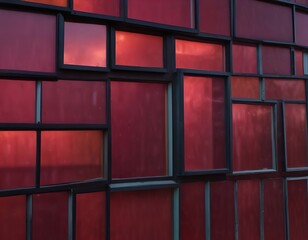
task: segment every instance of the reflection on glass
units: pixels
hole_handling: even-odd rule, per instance
[[[257,62],[257,50],[256,46],[250,45],[245,45],[233,44],[232,47],[232,56],[233,72],[244,73],[257,73],[258,69]]]
[[[154,67],[163,68],[163,38],[159,36],[154,36],[152,35],[140,34],[120,31],[116,31],[116,65],[123,65],[143,67]]]
[[[289,104],[285,104],[285,111],[286,141],[287,161],[287,165],[289,168],[300,167],[308,167],[307,150],[307,126],[306,121],[307,123],[306,112],[306,104],[291,104],[287,103]]]
[[[32,131],[0,131],[0,173],[0,189],[15,188],[26,187],[30,187],[34,185],[35,175],[36,153],[36,132]]]
[[[232,77],[231,80],[231,92],[232,97],[237,98],[253,98],[255,99],[260,98],[260,83],[259,78],[253,77]]]
[[[308,46],[308,34],[306,30],[306,29],[308,22],[308,14],[304,12],[299,12],[297,11],[295,16],[296,22],[295,27],[296,25],[296,43],[299,45]],[[306,3],[307,4],[308,6],[308,3]]]
[[[268,74],[283,74],[290,75],[291,73],[291,53],[289,48],[279,47],[266,46],[262,46],[262,65],[263,73]]]
[[[21,0],[27,2],[31,2],[45,4],[58,6],[67,7],[67,0]]]
[[[273,121],[272,117],[273,111],[272,106],[268,105],[238,104],[232,104],[232,141],[233,171],[251,170],[256,170],[273,169],[273,153],[274,149],[273,134]]]
[[[299,50],[296,50],[295,54],[297,55],[295,55],[296,61],[295,59],[296,63],[296,75],[303,75],[304,73],[303,57],[303,52]]]
[[[43,185],[79,181],[90,179],[99,178],[103,176],[103,133],[100,131],[43,131],[41,138],[41,184]]]
[[[224,71],[225,66],[224,65],[224,45],[219,44],[196,42],[176,39],[176,68],[184,68],[202,70]]]
[[[106,26],[102,25],[69,22],[65,22],[64,29],[64,64],[77,65],[97,67],[106,67]]]
[[[111,0],[113,1],[107,0],[74,0],[73,3],[73,9],[77,11],[87,12],[97,14],[109,15],[114,16],[120,16],[120,0]]]
[[[184,152],[185,170],[189,171],[194,170],[203,170],[225,168],[225,116],[224,79],[222,78],[199,77],[185,76],[184,81]]]
[[[166,189],[159,190],[142,191],[120,192],[115,192],[111,193],[110,206],[110,239],[115,240],[143,240],[147,239],[168,240],[172,239],[173,220],[172,219],[172,190]]]

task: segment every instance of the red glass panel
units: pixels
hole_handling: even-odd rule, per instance
[[[304,71],[303,58],[303,52],[299,50],[296,50],[295,54],[296,68],[296,75],[304,75]]]
[[[288,206],[289,228],[289,232],[290,240],[306,240],[308,235],[308,199],[307,184],[307,180],[293,180],[287,182],[288,190]]]
[[[236,32],[237,36],[251,38],[266,40],[283,41],[292,42],[293,38],[292,13],[292,8],[286,6],[260,1],[241,0],[237,0],[236,5]]]
[[[235,234],[234,227],[235,225],[234,220],[235,216],[234,201],[234,189],[233,182],[228,182],[224,181],[222,182],[212,182],[210,185],[210,221],[211,231],[210,229],[211,236],[211,240],[220,240],[224,239],[233,240],[235,239]]]
[[[76,240],[105,240],[105,227],[106,221],[105,217],[106,205],[105,192],[98,192],[96,193],[92,193],[78,194],[76,197]]]
[[[0,122],[15,123],[35,123],[35,82],[31,81],[6,80],[0,80]]]
[[[286,140],[287,160],[287,164],[289,168],[296,167],[308,167],[307,150],[307,126],[306,104],[285,104],[285,112]]]
[[[303,80],[287,79],[265,79],[265,95],[267,99],[274,99],[295,100],[305,100],[306,96],[305,91],[305,81]]]
[[[33,195],[33,208],[32,231],[32,240],[56,240],[68,240],[68,193],[64,192],[56,193],[39,194]]]
[[[163,84],[153,83],[119,82],[111,82],[111,97],[112,151],[112,178],[119,178],[141,177],[150,176],[161,176],[167,174],[166,149],[166,101],[167,85]]]
[[[25,12],[4,10],[0,8],[0,27],[1,31],[0,46],[0,63],[1,69],[16,70],[47,72],[55,72],[56,54],[56,17],[51,15],[47,15]]]
[[[257,73],[258,69],[257,62],[257,50],[256,46],[250,45],[245,45],[233,44],[232,47],[232,56],[233,72],[246,73]]]
[[[41,138],[41,185],[78,181],[102,177],[103,169],[103,133],[100,131],[43,131]]]
[[[180,190],[180,232],[181,240],[201,239],[205,239],[205,184],[202,182],[195,183],[186,183],[181,185]]]
[[[230,34],[230,1],[228,0],[219,0],[221,1],[213,0],[200,0],[200,31],[215,34],[219,34],[229,36]]]
[[[1,197],[0,200],[0,239],[11,240],[22,240],[26,239],[26,196],[14,196],[12,197]]]
[[[183,68],[203,70],[224,71],[225,67],[224,58],[224,46],[220,44],[207,43],[201,42],[195,42],[183,40],[176,40],[176,68]]]
[[[260,98],[260,82],[259,78],[255,77],[233,77],[231,78],[232,88],[231,86],[232,97],[237,98]]]
[[[73,9],[77,11],[87,12],[97,14],[109,15],[114,16],[120,16],[120,0],[111,0],[113,1],[107,0],[74,0],[73,3]]]
[[[308,21],[308,14],[300,12],[296,12],[296,43],[300,45],[308,46],[308,34],[306,30],[307,29]]]
[[[163,68],[163,39],[161,36],[157,36],[142,34],[119,31],[116,31],[116,65],[123,65],[143,67],[154,67]]]
[[[185,170],[200,170],[225,168],[225,117],[224,112],[225,108],[224,87],[224,78],[197,77],[185,76],[184,81],[184,152]]]
[[[139,191],[125,192],[121,192],[111,193],[110,208],[110,240],[140,240],[151,239],[168,240],[172,239],[172,196],[172,191],[168,189],[164,189],[162,190]]]
[[[0,189],[25,187],[29,187],[34,185],[35,174],[36,154],[36,133],[33,131],[0,131],[0,160]]]
[[[64,43],[64,64],[79,65],[85,66],[100,67],[106,67],[106,26],[102,25],[79,23],[65,22]]]
[[[308,0],[295,0],[295,2],[299,4],[308,5]],[[293,1],[294,3],[294,0]]]
[[[290,50],[289,48],[277,47],[266,46],[262,46],[262,63],[263,73],[268,74],[285,74],[290,75],[291,73],[291,63]]]
[[[232,125],[233,155],[233,167],[234,171],[251,170],[256,170],[273,169],[273,153],[274,144],[272,140],[273,136],[272,116],[273,112],[272,106],[268,105],[238,104],[232,104],[232,118],[233,120]]]
[[[157,23],[177,26],[190,28],[194,28],[194,5],[192,0],[155,0],[157,1],[149,0],[128,0],[128,18],[132,18],[134,19]]]
[[[71,81],[61,80],[56,82],[43,82],[42,111],[42,122],[47,123],[86,123],[101,124],[106,123],[106,82],[80,81]]]
[[[242,181],[238,181],[238,228],[238,239],[242,240],[246,239],[253,240],[260,240],[260,198],[259,181],[255,180],[244,180]]]
[[[264,239],[267,240],[275,239],[280,240],[285,240],[285,236],[284,213],[284,200],[283,183],[283,179],[269,179],[264,181]]]
[[[45,4],[58,6],[67,7],[67,0],[23,0],[21,1],[27,2],[31,2]]]

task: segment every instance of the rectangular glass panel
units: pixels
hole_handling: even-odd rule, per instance
[[[167,91],[167,85],[158,83],[117,82],[111,82],[111,118],[112,132],[112,178],[124,178],[154,176],[163,176],[167,174],[167,151],[166,147],[167,142],[166,135],[167,131],[166,127],[167,109],[166,103]]]
[[[303,58],[303,51],[299,50],[296,50],[295,55],[296,53],[295,57],[296,65],[296,75],[304,75],[304,71]]]
[[[80,194],[76,195],[76,240],[105,240],[106,215],[105,217],[106,205],[106,197],[104,192],[97,192],[93,193],[88,193]]]
[[[68,182],[80,181],[89,179],[100,178],[103,176],[103,133],[100,131],[87,131],[43,131],[41,138],[41,185],[52,184],[56,184]]]
[[[287,188],[288,192],[287,199],[288,203],[289,231],[290,240],[306,240],[308,235],[308,202],[307,179],[303,180],[297,180],[287,181]]]
[[[35,81],[4,80],[0,80],[0,122],[7,123],[35,123]]]
[[[205,186],[204,182],[198,182],[194,183],[187,183],[181,184],[180,189],[180,239],[182,240],[201,239],[205,239]]]
[[[58,192],[56,193],[37,194],[33,195],[33,209],[32,216],[33,214],[32,223],[32,240],[56,240],[68,240],[68,193],[64,192]]]
[[[239,104],[232,104],[232,149],[233,169],[234,171],[253,170],[258,170],[273,169],[273,155],[274,147],[273,136],[274,132],[273,127],[273,107],[269,105]]]
[[[172,239],[172,232],[173,226],[172,221],[172,214],[173,210],[172,201],[172,197],[173,191],[168,189],[164,189],[160,190],[137,191],[125,192],[117,192],[111,193],[110,206],[110,240],[140,240],[151,239],[168,240]]]
[[[120,0],[111,0],[113,1],[107,0],[74,0],[73,3],[73,9],[77,11],[87,12],[97,14],[109,15],[114,16],[120,16]]]
[[[205,170],[222,168],[226,168],[225,141],[225,83],[223,78],[200,77],[190,76],[185,76],[184,79],[184,162],[186,171],[197,170]]]
[[[232,47],[232,56],[233,72],[240,73],[257,73],[258,69],[257,62],[257,49],[255,45],[247,45],[233,44]]]
[[[64,29],[64,64],[76,65],[96,67],[106,67],[106,26],[102,25],[81,23],[69,22],[65,22]]]
[[[196,42],[176,39],[176,68],[182,68],[202,70],[223,71],[225,70],[225,62],[224,55],[225,50],[223,44],[219,44],[200,42]]]
[[[291,73],[291,57],[290,53],[291,53],[289,48],[278,47],[266,46],[262,46],[262,63],[263,73],[266,74],[283,74],[290,75]]]
[[[39,14],[35,13],[16,11],[12,11],[0,9],[0,27],[1,31],[0,44],[0,68],[8,70],[19,70],[43,72],[55,72],[56,66],[56,16]]]
[[[284,207],[284,202],[283,179],[265,179],[264,182],[264,239],[267,240],[275,239],[276,240],[285,240],[285,230]]]
[[[0,200],[0,239],[11,240],[26,240],[26,196],[13,196],[11,197],[1,197]]]
[[[292,0],[299,4],[308,5],[308,0]]]
[[[233,182],[229,181],[222,181],[218,182],[210,182],[210,224],[211,228],[210,230],[211,236],[211,240],[220,240],[224,239],[233,240],[235,239],[235,232],[234,228],[235,224],[234,194],[234,186]]]
[[[82,81],[73,81],[62,80],[55,82],[43,82],[42,87],[42,123],[82,123],[102,124],[106,123],[106,82]]]
[[[21,1],[27,2],[31,2],[45,4],[58,6],[67,7],[67,0],[23,0]]]
[[[128,18],[151,22],[176,26],[190,28],[194,28],[194,7],[193,0],[140,0],[128,0]]]
[[[291,168],[302,167],[308,167],[307,150],[307,121],[306,104],[291,104],[287,103],[289,104],[285,104],[285,126],[286,140],[287,162],[287,167]]]
[[[231,92],[232,97],[237,98],[252,98],[256,99],[260,98],[260,82],[259,78],[255,77],[232,77],[231,80]]]
[[[152,67],[163,68],[163,39],[161,36],[157,36],[135,33],[119,31],[116,31],[116,65],[122,65],[142,67]]]
[[[305,81],[303,80],[289,79],[265,79],[265,97],[268,99],[274,99],[281,100],[279,99],[290,100],[305,100],[306,96],[305,89]]]
[[[237,195],[238,203],[238,239],[242,240],[246,239],[253,240],[260,240],[260,197],[259,180],[243,180],[238,182],[238,191]]]
[[[32,131],[0,131],[0,160],[0,189],[15,188],[26,187],[30,187],[34,185],[35,175],[36,153],[36,132]]]
[[[307,29],[308,21],[308,14],[303,12],[296,12],[295,18],[296,20],[296,43],[299,45],[308,46],[308,34],[306,30]]]
[[[252,38],[257,39],[279,41],[293,42],[292,8],[285,6],[261,1],[241,0],[236,0],[236,35],[240,37]]]
[[[200,18],[200,31],[213,34],[217,34],[229,36],[230,34],[230,1],[228,0],[200,0],[200,12],[199,10]]]

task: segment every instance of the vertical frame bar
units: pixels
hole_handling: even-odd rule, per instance
[[[200,32],[200,3],[199,1],[201,0],[190,0],[191,2],[191,16],[192,14],[191,18],[192,18],[191,20],[193,28],[197,30],[197,32]]]
[[[283,143],[284,153],[283,162],[284,170],[286,171],[288,170],[288,166],[287,151],[287,139],[286,122],[285,116],[286,114],[285,103],[283,100],[281,104],[282,106],[282,117],[283,133]]]
[[[62,67],[64,64],[64,27],[64,17],[60,14],[58,14],[57,17],[57,36],[56,47],[57,51],[56,56],[56,65],[58,69]],[[58,70],[57,71],[58,73]]]
[[[230,76],[226,79],[225,94],[225,116],[226,136],[226,168],[230,170],[231,173],[233,170],[232,151],[232,146],[233,142],[232,137],[232,109],[231,90],[231,78]]]
[[[167,92],[167,125],[166,123],[167,131],[167,152],[168,170],[168,175],[171,176],[173,175],[173,132],[172,125],[173,119],[172,112],[172,98],[173,100],[172,93],[172,85],[170,82],[167,87],[168,87]]]
[[[32,207],[33,202],[32,199],[32,195],[27,195],[26,198],[26,240],[31,240],[32,238],[32,213],[33,205]]]
[[[68,240],[75,240],[76,238],[76,194],[72,192],[70,192],[68,198]]]
[[[205,230],[206,240],[210,240],[211,238],[211,212],[210,208],[211,204],[210,199],[210,182],[206,182],[205,185]]]
[[[106,83],[106,105],[107,119],[107,123],[109,126],[108,130],[109,132],[105,134],[107,146],[107,158],[104,160],[106,165],[107,165],[107,168],[105,168],[107,171],[106,179],[108,180],[108,183],[111,183],[112,179],[112,133],[111,114],[111,82],[109,78]]]
[[[179,240],[180,238],[179,234],[180,232],[180,222],[179,224],[180,218],[180,192],[179,188],[175,188],[177,189],[174,189],[173,198],[173,240]]]
[[[125,22],[128,18],[128,1],[130,0],[120,0],[120,7],[121,5],[120,10],[121,17],[123,17]]]
[[[258,74],[261,74],[259,75],[263,74],[262,59],[262,46],[263,45],[259,44],[257,46],[257,60]]]
[[[293,33],[293,42],[296,43],[296,7],[294,4],[292,7],[292,17]]]
[[[109,48],[110,48],[108,52],[109,52],[110,60],[110,69],[115,68],[116,64],[116,29],[112,27],[109,27],[109,42]]]
[[[286,236],[288,240],[290,240],[290,235],[289,222],[289,218],[288,201],[288,179],[284,179],[284,190],[285,196],[284,194],[285,198],[285,208],[286,224]]]
[[[239,238],[239,232],[238,215],[238,181],[237,179],[234,183],[234,202],[235,218],[235,240],[238,240]]]
[[[263,179],[259,181],[260,195],[260,240],[264,240],[264,181]]]

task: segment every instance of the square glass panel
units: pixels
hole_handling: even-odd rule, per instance
[[[233,72],[240,73],[250,73],[255,74],[258,72],[257,57],[257,49],[255,45],[247,45],[233,44],[232,47],[232,56]]]
[[[291,73],[291,53],[289,48],[279,47],[266,46],[262,46],[262,63],[263,73],[266,74],[281,74],[290,75]]]
[[[251,98],[256,99],[260,98],[260,82],[259,78],[255,77],[235,77],[235,76],[231,78],[231,94],[233,98]]]

